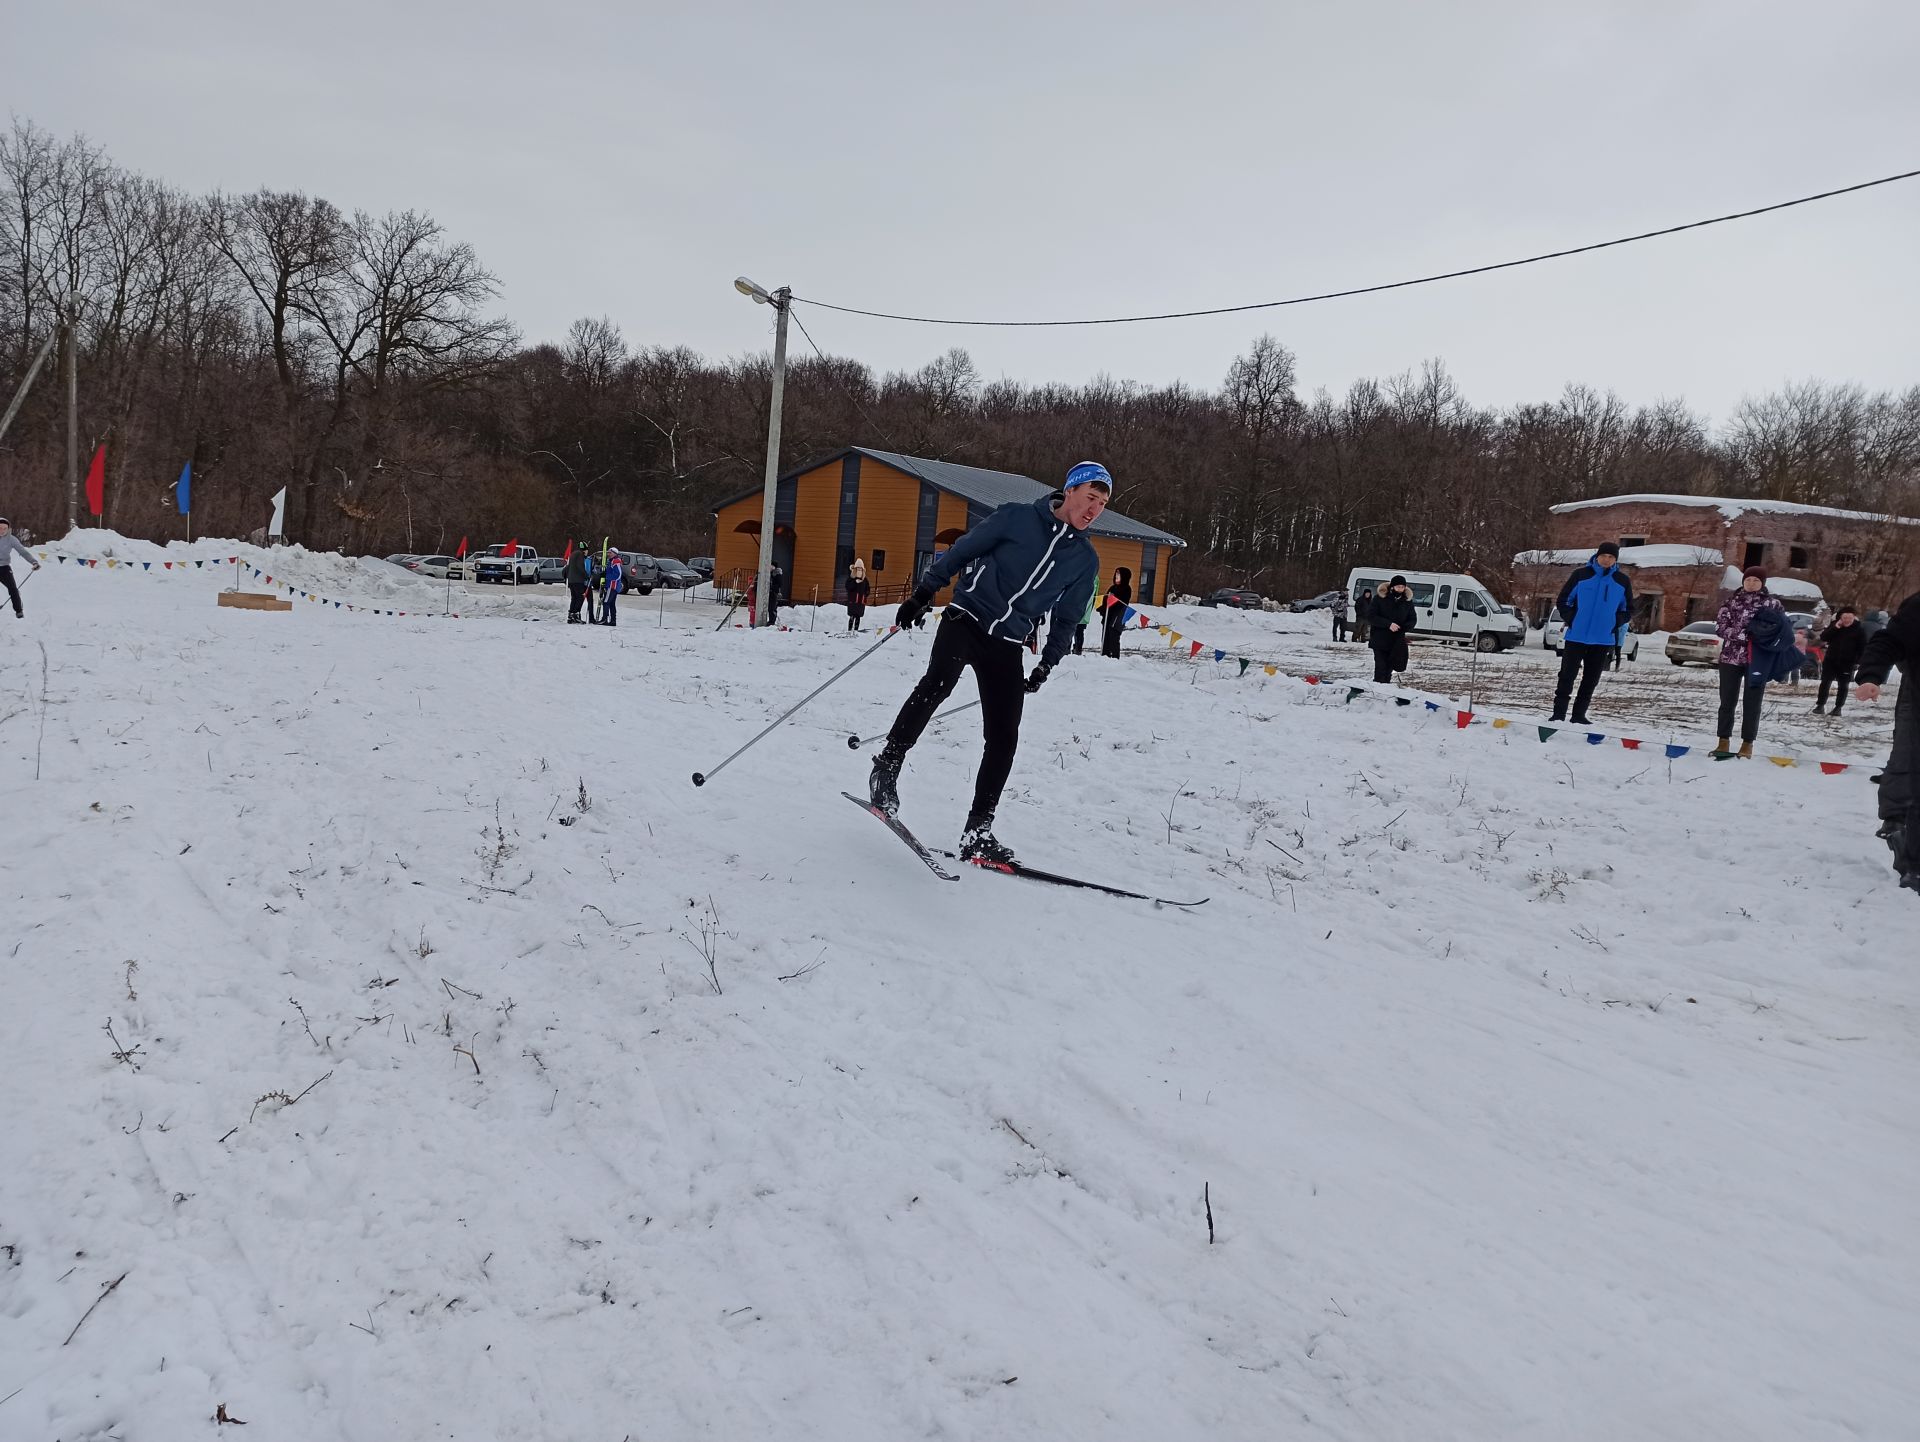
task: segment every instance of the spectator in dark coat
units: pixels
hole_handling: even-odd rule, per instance
[[[1892,749],[1879,780],[1878,810],[1881,823],[1878,833],[1894,852],[1894,864],[1902,886],[1920,892],[1920,785],[1916,781],[1916,759],[1920,757],[1920,592],[1904,600],[1887,624],[1868,640],[1856,671],[1856,695],[1863,700],[1876,702],[1893,666],[1900,666],[1903,676],[1895,711]]]
[[[1343,590],[1332,603],[1330,608],[1332,615],[1332,639],[1336,642],[1341,642],[1347,639],[1348,621],[1348,600],[1346,594]]]
[[[582,609],[589,591],[589,558],[583,549],[573,551],[566,564],[564,575],[570,596],[570,604],[567,620],[569,624],[583,624]]]
[[[786,598],[785,591],[785,576],[781,567],[776,563],[770,567],[768,586],[768,593],[765,599],[765,624],[769,626],[777,625],[778,610]]]
[[[1374,682],[1391,685],[1394,673],[1404,672],[1408,664],[1408,639],[1417,624],[1417,614],[1404,576],[1393,576],[1384,591],[1373,601],[1369,618],[1371,630],[1369,643],[1374,655]]]
[[[1105,594],[1110,603],[1104,607],[1101,653],[1104,657],[1117,658],[1121,655],[1121,637],[1125,627],[1125,616],[1132,599],[1131,568],[1120,567],[1115,570],[1114,577]]]
[[[1560,667],[1553,699],[1552,721],[1566,720],[1570,696],[1573,724],[1587,725],[1590,700],[1608,663],[1618,656],[1622,632],[1633,610],[1631,581],[1618,565],[1618,544],[1607,540],[1598,547],[1588,563],[1569,574],[1555,602],[1565,626]],[[1577,694],[1573,688],[1576,674],[1580,678]]]
[[[868,600],[871,594],[871,585],[864,562],[856,556],[850,564],[846,590],[849,630],[855,632],[860,630]]]
[[[1359,644],[1368,645],[1370,640],[1370,618],[1375,598],[1371,588],[1363,588],[1354,603],[1350,632],[1352,640]]]
[[[1853,607],[1844,605],[1819,638],[1823,653],[1821,661],[1820,682],[1815,714],[1824,714],[1830,686],[1838,686],[1831,714],[1836,717],[1842,714],[1855,666],[1859,663],[1866,644],[1866,636]]]

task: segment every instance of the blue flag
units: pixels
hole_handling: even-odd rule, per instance
[[[176,500],[178,513],[184,516],[190,513],[191,465],[190,459],[183,467],[176,485]]]

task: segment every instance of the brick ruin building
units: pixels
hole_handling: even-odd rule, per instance
[[[1891,607],[1920,588],[1920,519],[1781,502],[1678,495],[1624,495],[1560,504],[1549,509],[1545,547],[1515,556],[1515,602],[1536,625],[1543,622],[1569,567],[1584,562],[1600,542],[1611,539],[1622,546],[1621,563],[1632,575],[1636,598],[1634,629],[1675,631],[1693,620],[1710,619],[1744,567],[1761,564],[1769,571],[1773,590],[1789,602],[1825,598],[1831,605],[1852,604],[1863,611]]]

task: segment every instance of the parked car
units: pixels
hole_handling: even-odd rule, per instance
[[[609,549],[608,557],[620,556],[623,569],[622,594],[635,593],[643,596],[650,594],[660,582],[660,570],[654,558],[650,554]]]
[[[414,569],[420,574],[440,579],[448,579],[450,568],[454,565],[454,558],[449,556],[426,556],[419,559]]]
[[[1665,645],[1665,655],[1675,665],[1684,665],[1690,662],[1712,665],[1718,664],[1721,644],[1714,621],[1694,621],[1669,636]]]
[[[1565,622],[1556,616],[1549,620],[1543,631],[1542,647],[1560,654],[1563,648]],[[1641,636],[1629,630],[1621,649],[1628,662],[1637,660]]]
[[[1357,599],[1364,590],[1379,595],[1395,573],[1405,577],[1418,617],[1411,640],[1437,640],[1472,646],[1483,653],[1509,649],[1523,642],[1527,631],[1523,620],[1493,600],[1489,591],[1471,575],[1460,573],[1436,573],[1375,567],[1355,567],[1350,573],[1346,590],[1350,598],[1350,616],[1358,617]]]
[[[1337,589],[1321,593],[1313,597],[1289,602],[1287,609],[1293,613],[1301,613],[1319,609],[1330,609],[1345,593]]]
[[[518,545],[513,556],[506,555],[506,543],[496,543],[475,558],[473,567],[474,579],[481,582],[493,582],[505,584],[538,584],[539,578],[540,555],[535,548],[524,544]]]
[[[1249,590],[1230,588],[1222,588],[1200,599],[1199,604],[1204,607],[1224,607],[1240,609],[1263,609],[1263,598],[1257,593]]]
[[[543,556],[538,560],[537,573],[538,580],[543,584],[556,584],[564,582],[566,563],[562,558],[555,556]]]
[[[697,556],[689,559],[687,565],[693,570],[704,580],[711,581],[715,574],[715,558],[708,556]]]
[[[384,558],[388,563],[396,565],[408,570],[418,572],[423,557],[409,553],[397,553]]]
[[[686,589],[700,584],[702,577],[689,566],[673,558],[655,558],[661,585],[672,589]]]

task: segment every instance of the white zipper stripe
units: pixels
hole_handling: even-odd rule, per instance
[[[1005,610],[989,629],[1004,623],[1012,615],[1016,602],[1037,584],[1051,568],[1051,557],[1058,542],[1070,528],[1063,522],[1049,544],[1040,562],[1023,586],[1010,597]]]

